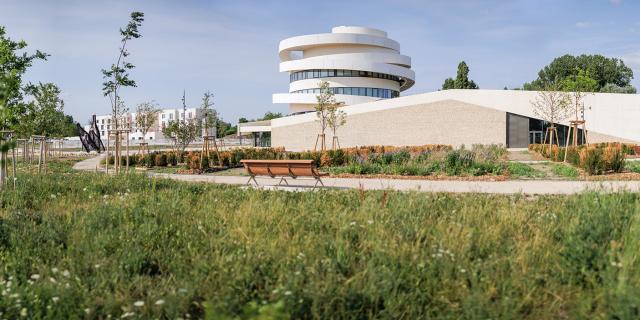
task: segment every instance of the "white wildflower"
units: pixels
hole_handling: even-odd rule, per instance
[[[350,226],[355,226],[356,224],[355,220],[354,222],[353,220],[350,224]]]
[[[70,276],[70,272],[68,270],[64,270],[62,273],[63,276],[68,277]]]
[[[53,298],[52,296],[52,301],[55,303],[59,301],[59,297],[55,296]]]
[[[136,314],[133,312],[127,312],[123,314],[122,314],[121,318],[125,318],[134,316]]]
[[[57,267],[56,269],[55,267],[51,269],[52,273],[54,273],[54,274],[58,272],[59,271]]]
[[[32,274],[30,278],[34,280],[38,280],[40,277],[40,275],[38,274]]]
[[[156,301],[155,304],[156,305],[162,305],[166,302],[164,301],[166,300],[160,299]]]
[[[137,301],[132,304],[136,307],[140,307],[144,306],[144,301]]]
[[[371,224],[369,225],[373,224],[373,220],[368,220],[368,222],[367,220],[368,224]]]
[[[187,291],[187,289],[183,288],[179,288],[178,291],[180,293],[186,293]]]
[[[56,195],[55,194],[51,194],[50,197],[51,199],[55,199],[56,197]]]
[[[27,309],[26,308],[22,308],[20,312],[20,316],[23,317],[27,317],[28,313]]]
[[[52,277],[49,277],[49,281],[52,283],[57,283],[56,279]]]
[[[86,193],[87,190],[86,186],[85,188],[84,186],[83,191],[85,191]]]
[[[89,308],[85,308],[84,311],[87,315],[88,314],[91,312],[91,309]]]
[[[285,295],[287,296],[292,295],[292,292],[290,291],[285,291],[284,294]]]

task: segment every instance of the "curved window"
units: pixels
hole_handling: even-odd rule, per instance
[[[373,88],[351,87],[336,87],[334,88],[329,88],[330,91],[335,94],[353,95],[362,96],[376,97],[385,99],[390,98],[394,98],[399,97],[399,92],[391,89]],[[294,91],[289,93],[320,94],[320,88],[314,88],[312,89],[307,89]]]
[[[399,77],[387,74],[373,72],[352,70],[334,69],[315,69],[313,70],[308,70],[290,73],[290,82],[308,79],[322,78],[333,77],[363,77],[384,79],[393,81],[402,82],[403,80]]]

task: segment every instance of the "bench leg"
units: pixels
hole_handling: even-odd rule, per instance
[[[284,178],[286,177],[282,177],[277,185],[280,186],[282,183],[283,181],[288,187],[289,185],[286,179]]]
[[[316,183],[314,185],[313,189],[315,189],[318,185],[319,184],[323,187],[325,187],[321,179],[320,178],[316,178]]]
[[[254,182],[256,187],[259,186],[256,179],[255,180],[255,176],[252,175],[252,177],[251,175],[246,184],[246,185],[250,185],[250,183],[253,179],[253,183]]]

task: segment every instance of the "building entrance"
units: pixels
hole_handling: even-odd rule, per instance
[[[542,144],[543,142],[543,131],[542,131],[532,130],[534,131],[529,131],[529,143],[532,144]]]

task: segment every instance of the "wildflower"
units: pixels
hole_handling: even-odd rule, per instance
[[[100,264],[96,264],[93,266],[97,269],[101,267],[101,265]]]
[[[140,307],[144,306],[144,301],[136,301],[135,303],[134,301],[134,306],[136,307]]]
[[[59,271],[57,267],[56,269],[55,267],[51,269],[52,273],[54,273],[54,274],[58,272]]]
[[[373,220],[368,220],[368,222],[367,220],[368,224],[371,224],[369,225],[373,224]]]
[[[125,318],[130,317],[135,315],[135,313],[133,312],[128,312],[124,313],[121,317],[121,318]]]
[[[178,291],[180,293],[186,293],[187,291],[187,289],[183,288],[179,288]]]
[[[22,308],[20,312],[20,316],[22,317],[26,317],[28,314],[28,312],[26,308]]]
[[[292,295],[292,292],[290,291],[285,291],[284,294],[285,295],[287,296]]]
[[[49,277],[49,281],[52,283],[57,283],[56,279],[52,277]]]
[[[355,220],[354,222],[353,220],[350,224],[351,226],[355,226],[356,224]]]
[[[40,275],[38,274],[32,274],[30,278],[34,280],[38,280],[40,277]]]
[[[89,308],[85,308],[84,311],[87,315],[88,314],[91,312],[91,309]]]
[[[63,276],[68,277],[70,276],[70,272],[67,270],[65,270],[62,272]]]
[[[55,199],[56,197],[56,195],[55,194],[51,194],[50,197],[51,199]]]
[[[164,301],[166,300],[160,299],[156,301],[155,304],[156,305],[162,305],[166,302]]]
[[[55,303],[59,301],[59,297],[55,296],[56,297],[52,297],[52,301]]]
[[[87,189],[86,187],[82,189],[84,190],[82,191],[85,191],[86,193]]]
[[[466,269],[463,268],[461,269],[460,270],[461,273],[466,273]]]
[[[109,198],[108,197],[108,195],[106,194],[102,197],[105,199]]]

